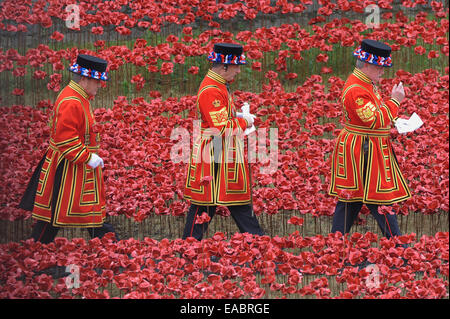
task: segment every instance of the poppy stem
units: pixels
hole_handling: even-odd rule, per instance
[[[345,235],[347,231],[346,227],[347,229],[346,219],[347,221],[347,204],[349,203],[345,202],[345,208],[344,223],[344,235]]]

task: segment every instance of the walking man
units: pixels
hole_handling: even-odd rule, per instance
[[[108,232],[114,232],[113,226],[104,222],[106,216],[105,199],[105,189],[102,172],[104,161],[97,154],[99,147],[99,134],[93,131],[95,120],[89,100],[95,97],[102,81],[108,81],[107,61],[94,56],[86,55],[79,55],[76,61],[68,70],[74,73],[72,81],[59,93],[54,106],[51,122],[51,129],[49,147],[33,174],[19,206],[26,210],[32,211],[32,215],[37,221],[32,231],[32,238],[43,243],[49,243],[55,238],[60,227],[77,227],[86,228],[92,237],[101,237]]]
[[[196,218],[205,212],[212,218],[215,213],[217,205],[227,206],[240,231],[260,235],[264,234],[252,209],[251,194],[251,178],[248,166],[244,159],[244,143],[242,133],[253,125],[254,116],[248,112],[237,113],[232,97],[228,89],[228,84],[233,81],[240,71],[240,66],[246,63],[242,46],[229,43],[217,43],[207,59],[213,64],[201,84],[197,96],[197,102],[198,118],[200,122],[200,136],[194,140],[193,149],[188,167],[184,197],[191,202],[182,238],[193,237],[200,241],[208,224],[196,224]]]
[[[377,89],[377,85],[383,74],[386,67],[392,67],[391,48],[383,43],[366,39],[361,44],[352,54],[357,58],[356,67],[345,83],[341,98],[345,122],[344,127],[337,138],[332,157],[331,182],[329,189],[329,194],[338,198],[333,218],[332,232],[348,233],[364,203],[367,206],[379,225],[384,236],[388,238],[401,235],[396,216],[389,214],[380,214],[377,208],[381,205],[389,205],[406,200],[411,197],[410,191],[399,168],[398,163],[392,148],[389,131],[399,112],[400,104],[405,96],[404,90],[401,82],[393,87],[389,101],[383,101]]]

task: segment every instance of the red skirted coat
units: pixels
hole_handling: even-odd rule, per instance
[[[247,126],[247,121],[242,118],[237,118],[234,104],[231,96],[228,91],[225,79],[210,69],[201,84],[197,96],[198,119],[200,123],[199,134],[194,134],[193,149],[188,167],[184,194],[184,198],[198,205],[221,205],[225,206],[249,204],[251,200],[250,193],[250,184],[248,168],[244,158],[244,141],[242,134]],[[213,146],[213,136],[221,142],[221,147]],[[216,155],[218,163],[214,168],[214,148],[216,148]]]
[[[54,105],[49,147],[46,154],[40,173],[32,216],[37,219],[50,222],[55,226],[97,227],[102,226],[106,214],[105,207],[105,192],[101,166],[93,170],[88,164],[92,153],[96,153],[99,147],[99,135],[91,131],[95,121],[86,92],[76,82],[72,81],[60,93]],[[59,181],[59,175],[61,182],[54,209],[54,216],[52,220],[52,200],[55,182]],[[58,165],[61,175],[57,173]]]
[[[340,201],[349,202],[359,201],[369,204],[387,205],[406,200],[411,197],[410,191],[400,170],[392,148],[389,132],[392,123],[397,117],[399,106],[399,102],[394,99],[384,102],[369,78],[356,67],[345,83],[341,99],[344,111],[345,123],[344,127],[337,138],[332,157],[331,182],[329,189],[329,194],[338,197]],[[367,159],[365,158],[363,144],[367,139]]]

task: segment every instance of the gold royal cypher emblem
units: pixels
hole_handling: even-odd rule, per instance
[[[375,105],[371,102],[369,101],[362,107],[356,110],[357,115],[358,115],[363,122],[367,122],[372,120],[374,116],[374,112],[376,109]]]
[[[228,117],[228,114],[225,108],[221,109],[222,110],[211,112],[209,113],[214,125],[217,126],[225,125],[227,121]]]

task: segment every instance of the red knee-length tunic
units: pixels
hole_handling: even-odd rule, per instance
[[[234,104],[231,96],[228,91],[225,79],[210,69],[201,84],[197,96],[197,105],[199,125],[199,134],[194,134],[194,139],[190,162],[188,166],[184,195],[185,198],[198,205],[221,205],[225,206],[250,204],[251,203],[249,173],[244,157],[244,141],[242,135],[247,126],[247,121],[242,118],[237,118]],[[214,167],[214,147],[220,159],[216,171]],[[215,135],[221,143],[221,148],[212,144]]]
[[[105,192],[101,166],[94,169],[87,165],[92,153],[96,153],[99,147],[99,135],[93,132],[92,128],[95,121],[88,98],[88,94],[76,82],[72,81],[60,93],[54,105],[50,141],[40,173],[32,216],[37,219],[50,222],[55,226],[98,227],[102,225],[106,214],[105,209]],[[55,183],[59,181],[60,176],[60,185],[54,207],[54,215],[52,219],[52,201]],[[56,174],[58,167],[61,175]]]
[[[356,68],[346,81],[341,98],[344,112],[345,124],[337,139],[332,156],[331,183],[329,189],[329,194],[338,197],[340,201],[349,202],[361,201],[365,203],[372,204],[387,205],[406,200],[411,197],[410,191],[400,170],[392,148],[389,132],[392,123],[397,117],[399,106],[399,102],[392,98],[384,103],[376,87],[360,69]],[[367,156],[364,156],[364,143],[367,139]]]

